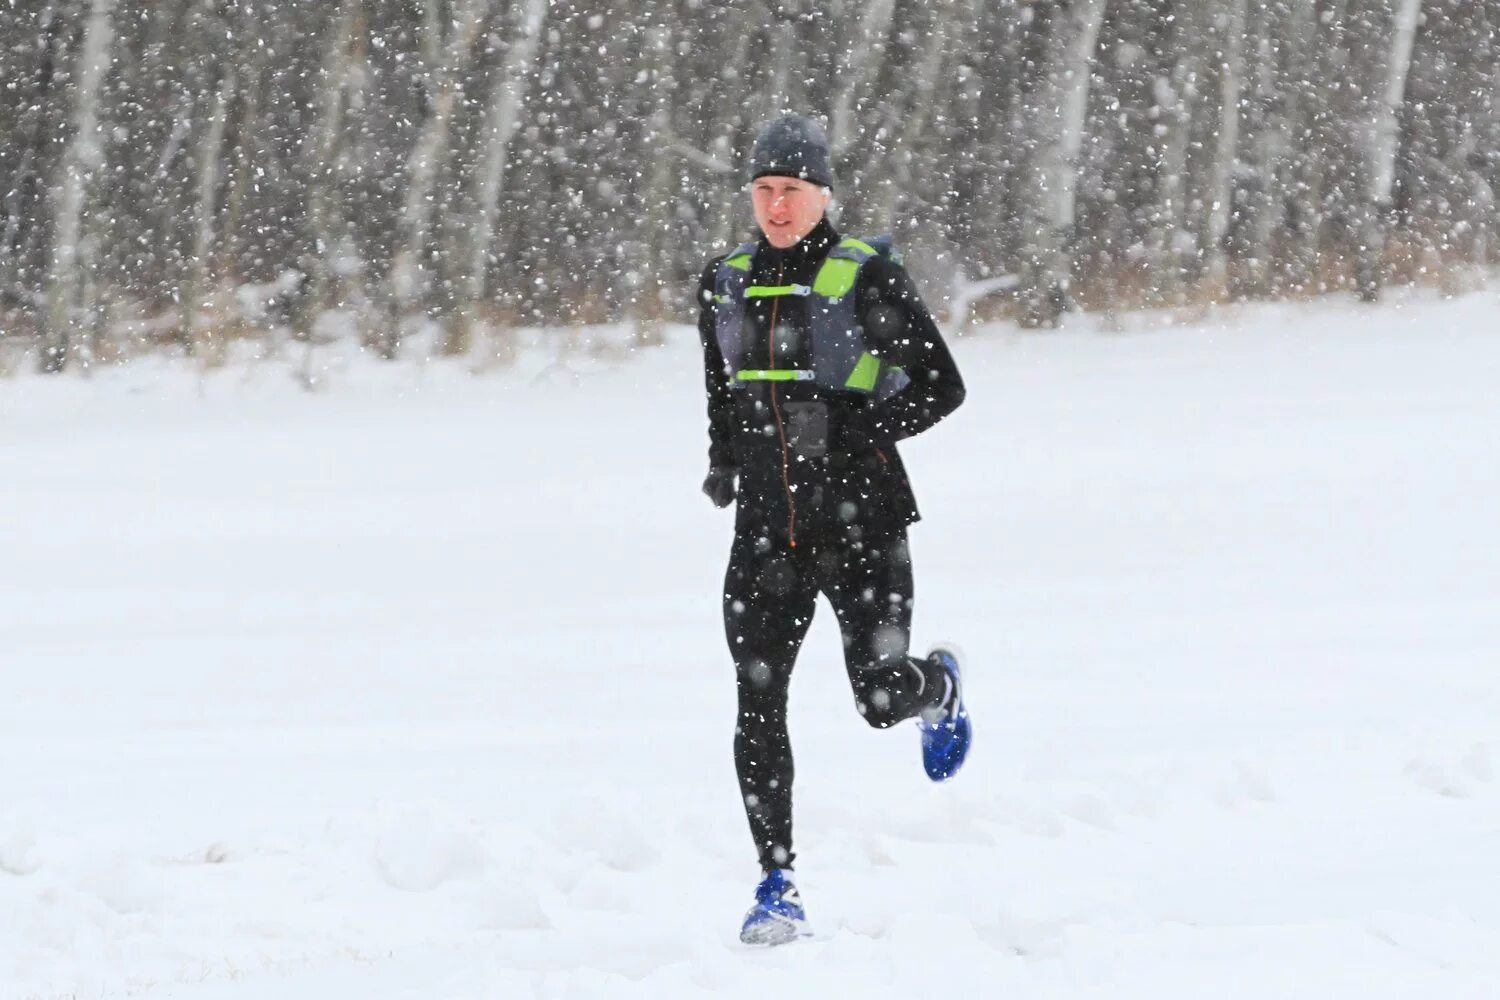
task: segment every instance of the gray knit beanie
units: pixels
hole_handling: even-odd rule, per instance
[[[818,123],[804,116],[789,114],[774,120],[764,127],[754,143],[750,163],[751,180],[768,175],[797,177],[826,187],[832,187],[833,179],[827,135]]]

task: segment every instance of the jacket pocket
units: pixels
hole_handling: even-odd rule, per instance
[[[791,456],[806,459],[821,459],[829,453],[830,425],[828,404],[821,402],[788,402],[781,405],[787,438],[787,447]]]

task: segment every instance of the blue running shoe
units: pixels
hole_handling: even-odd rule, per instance
[[[787,943],[797,938],[811,935],[797,889],[791,880],[791,869],[774,869],[767,873],[756,889],[754,906],[746,914],[740,935],[741,941],[746,944],[771,946]]]
[[[937,663],[945,672],[950,686],[942,704],[936,708],[924,711],[918,718],[921,739],[924,768],[930,779],[937,782],[948,780],[961,768],[971,744],[971,724],[962,698],[961,673],[957,656],[949,649],[937,646],[928,654],[928,659]]]

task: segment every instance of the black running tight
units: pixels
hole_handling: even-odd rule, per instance
[[[792,867],[792,786],[794,771],[786,724],[788,686],[797,654],[813,616],[818,593],[826,594],[840,623],[847,671],[858,711],[872,727],[885,728],[913,717],[945,694],[940,668],[908,655],[913,596],[913,578],[905,530],[888,536],[790,549],[742,531],[733,543],[724,589],[725,631],[737,670],[738,712],[734,751],[740,787],[762,868]]]

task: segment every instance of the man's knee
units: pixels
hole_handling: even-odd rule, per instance
[[[890,669],[899,664],[909,656],[910,629],[908,624],[898,620],[887,620],[874,624],[841,629],[846,666],[851,672]]]
[[[863,719],[873,728],[881,729],[888,728],[903,720],[904,716],[897,710],[890,691],[879,685],[857,688],[855,693],[856,707]]]

